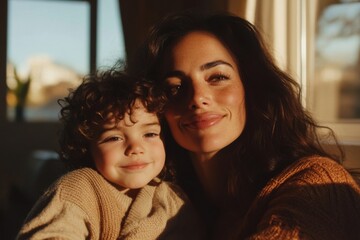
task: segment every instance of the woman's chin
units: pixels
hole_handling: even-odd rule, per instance
[[[224,139],[213,139],[213,140],[204,138],[202,141],[197,141],[191,142],[189,141],[180,145],[184,148],[191,152],[196,156],[210,158],[214,156],[222,149],[223,149],[230,144],[235,140],[229,139],[228,140]]]

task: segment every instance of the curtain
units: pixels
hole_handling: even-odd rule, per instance
[[[236,9],[235,4],[238,0],[229,0],[230,2],[234,2],[234,4],[229,4],[230,11],[243,17],[254,24],[260,31],[264,37],[264,39],[267,44],[279,67],[288,72],[296,78],[300,78],[301,72],[301,63],[300,59],[301,53],[301,32],[302,22],[300,9],[301,9],[302,0],[243,0],[242,9]]]
[[[166,15],[176,11],[180,11],[188,9],[197,10],[220,9],[224,11],[227,1],[211,0],[119,0],[119,4],[123,29],[124,33],[124,38],[127,57],[129,59],[143,41],[150,27],[161,18]]]
[[[229,11],[235,13],[253,23],[261,32],[267,44],[279,67],[283,70],[287,72],[300,82],[305,90],[307,74],[307,67],[312,66],[310,62],[312,58],[306,55],[312,52],[313,45],[312,44],[315,31],[314,26],[315,18],[319,9],[319,2],[311,0],[242,0],[242,6],[239,8],[236,4],[239,0],[229,0]]]

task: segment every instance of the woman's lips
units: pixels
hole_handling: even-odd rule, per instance
[[[192,117],[188,120],[184,121],[183,126],[188,128],[195,129],[203,129],[208,128],[216,124],[220,121],[221,121],[224,116],[219,114],[202,114],[200,115],[196,115]]]

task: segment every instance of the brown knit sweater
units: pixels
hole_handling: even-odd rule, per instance
[[[155,239],[199,239],[201,230],[195,214],[186,197],[177,187],[169,183],[154,180],[148,185],[141,189],[134,199],[120,192],[93,169],[84,168],[69,173],[61,178],[54,184],[47,191],[37,202],[29,214],[17,237],[19,239],[116,239],[132,239],[136,240]]]
[[[348,172],[339,164],[327,158],[314,157],[302,159],[291,166],[269,182],[262,190],[252,204],[245,218],[237,222],[238,226],[232,229],[237,232],[230,238],[241,239],[272,239],[276,240],[289,239],[339,240],[360,240],[360,188]]]

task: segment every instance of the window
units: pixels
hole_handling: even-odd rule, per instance
[[[46,120],[57,119],[59,108],[56,101],[67,93],[67,89],[72,88],[79,83],[80,79],[84,74],[89,72],[89,33],[89,17],[90,7],[87,2],[69,1],[17,1],[11,0],[9,4],[8,36],[7,93],[7,117],[11,120]]]
[[[336,1],[322,0],[312,2],[305,8],[304,17],[313,27],[308,27],[305,33],[307,37],[306,45],[306,62],[308,90],[307,99],[308,97],[307,105],[319,122],[334,129],[342,143],[353,144],[359,145],[360,141],[360,1],[340,0]],[[316,8],[311,4],[317,4]]]
[[[97,67],[108,67],[113,65],[116,61],[120,59],[124,60],[126,57],[124,41],[121,19],[119,4],[119,0],[98,0],[98,26],[97,41],[98,45],[97,52]]]
[[[360,2],[352,2],[350,3],[339,3],[326,5],[323,9],[320,9],[318,19],[316,25],[317,29],[315,37],[315,66],[314,79],[316,86],[314,94],[314,109],[317,114],[319,119],[323,121],[342,122],[347,122],[360,121],[360,24]]]
[[[106,67],[111,65],[120,58],[125,58],[121,24],[120,13],[117,0],[76,0],[70,1],[8,0],[7,61],[7,69],[6,118],[10,121],[56,121],[58,117],[59,107],[56,100],[68,95],[68,89],[76,87],[80,83],[83,76],[93,70],[92,62],[98,66]],[[91,11],[94,7],[96,14]]]

